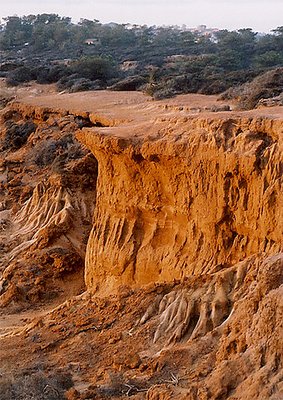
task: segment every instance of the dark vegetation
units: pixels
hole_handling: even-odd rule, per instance
[[[71,134],[67,134],[58,140],[48,139],[44,141],[39,141],[34,147],[30,155],[31,160],[39,167],[44,167],[49,166],[54,162],[63,164],[68,161],[82,158],[84,156],[84,152],[78,142],[76,142]]]
[[[19,17],[15,16],[4,18],[4,22],[0,27],[0,53],[3,59],[0,68],[0,75],[5,76],[9,85],[16,85],[34,80],[40,83],[57,83],[59,90],[75,91],[111,88],[113,90],[142,90],[157,99],[168,97],[181,93],[190,93],[217,94],[237,85],[241,85],[270,70],[283,66],[283,26],[276,29],[270,34],[258,34],[247,28],[236,31],[221,30],[217,31],[190,31],[175,27],[155,27],[114,24],[102,24],[97,20],[92,21],[84,19],[76,24],[66,17],[61,17],[55,14],[43,14]]]
[[[4,138],[3,149],[5,150],[9,148],[10,149],[16,150],[23,146],[27,141],[30,134],[34,132],[36,130],[36,126],[33,121],[27,121],[20,124],[17,124],[12,121],[8,120],[5,125],[6,130]]]
[[[0,384],[1,400],[30,400],[34,399],[39,400],[62,400],[66,399],[65,394],[66,390],[70,389],[73,385],[70,375],[60,371],[56,371],[55,373],[46,373],[40,369],[37,371],[28,371],[20,376],[5,377],[0,376]]]
[[[224,99],[238,99],[239,104],[239,108],[244,109],[251,109],[255,107],[261,99],[269,99],[273,100],[270,105],[282,105],[283,100],[282,96],[283,92],[283,68],[279,68],[269,71],[264,74],[258,76],[252,81],[236,87],[232,87],[222,94],[224,95],[220,96]]]

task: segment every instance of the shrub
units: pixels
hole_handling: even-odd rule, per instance
[[[261,74],[254,79],[252,81],[239,86],[237,86],[226,91],[222,96],[223,99],[238,99],[239,108],[244,109],[252,109],[256,106],[260,99],[265,99],[274,97],[280,95],[283,91],[283,68],[278,68]]]
[[[65,162],[68,160],[73,160],[81,158],[85,154],[80,144],[74,141],[73,136],[68,134],[58,140],[54,140],[50,139],[39,143],[32,149],[30,156],[33,162],[40,167],[44,167],[53,164],[55,161],[60,159],[60,162]]]
[[[116,75],[117,71],[113,61],[107,58],[99,57],[84,57],[72,63],[71,68],[72,71],[77,74],[81,77],[89,79],[93,81],[98,79],[104,81],[106,81]]]
[[[77,74],[73,74],[61,77],[57,83],[57,86],[58,90],[70,90],[70,89],[76,80],[81,78],[80,77],[79,74],[75,73]]]
[[[173,97],[178,94],[173,88],[168,87],[164,87],[164,88],[159,89],[154,92],[153,94],[153,98],[156,100],[160,100]]]
[[[119,91],[135,91],[140,89],[142,85],[146,84],[147,80],[144,76],[134,75],[121,80],[115,83],[111,86],[109,88],[110,90]]]
[[[16,86],[22,83],[28,82],[37,78],[36,74],[36,70],[30,67],[26,66],[22,66],[11,71],[7,74],[6,83],[10,86]]]
[[[43,372],[36,372],[30,375],[26,374],[15,376],[6,377],[0,374],[0,386],[1,400],[9,400],[13,399],[18,400],[64,400],[65,396],[64,393],[73,386],[73,383],[70,375],[58,371],[50,375],[47,375]]]
[[[74,80],[71,87],[70,88],[70,92],[72,93],[82,91],[93,90],[97,90],[101,89],[101,84],[99,80],[93,81],[89,80],[91,79],[84,78],[81,78]]]
[[[19,125],[14,123],[10,121],[6,121],[6,131],[4,139],[4,149],[11,149],[16,150],[23,146],[27,141],[27,140],[31,133],[33,133],[36,129],[37,125],[32,121],[28,121]]]
[[[70,75],[70,71],[68,69],[65,65],[54,65],[56,66],[43,67],[39,67],[37,70],[37,78],[36,78],[38,83],[43,84],[54,83],[58,81],[62,78],[64,77],[68,77]]]

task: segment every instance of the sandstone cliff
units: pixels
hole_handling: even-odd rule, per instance
[[[10,304],[23,307],[41,301],[40,313],[35,320],[26,318],[26,325],[16,329],[0,328],[0,356],[4,371],[14,371],[16,377],[10,385],[0,377],[3,399],[7,400],[16,392],[15,381],[24,382],[23,374],[37,379],[38,371],[43,371],[45,378],[51,371],[59,376],[71,375],[73,388],[65,395],[70,399],[110,398],[202,400],[278,400],[282,398],[283,311],[282,296],[283,273],[282,230],[283,213],[282,184],[283,163],[282,154],[283,120],[281,107],[243,112],[217,112],[226,105],[218,105],[215,97],[181,96],[173,100],[154,102],[137,93],[100,93],[27,97],[2,112],[1,228],[1,313],[11,312]],[[64,302],[51,310],[46,308],[46,294],[60,292]],[[48,382],[42,389],[59,396],[63,389]],[[82,293],[82,261],[85,257],[86,292]],[[31,386],[29,395],[37,396]],[[84,146],[75,141],[74,134]]]
[[[103,292],[111,291],[122,283],[137,286],[151,282],[162,282],[194,275],[213,273],[231,266],[252,255],[272,254],[282,250],[283,201],[282,196],[282,151],[283,147],[282,128],[282,119],[257,116],[252,114],[241,117],[237,115],[203,116],[149,121],[142,129],[133,125],[133,133],[128,126],[111,128],[85,128],[76,135],[94,154],[99,163],[98,194],[93,227],[88,243],[86,263],[86,282],[89,288],[97,287]]]

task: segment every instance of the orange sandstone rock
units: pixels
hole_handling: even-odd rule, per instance
[[[179,118],[163,121],[150,120],[146,126],[128,125],[111,128],[86,128],[77,133],[77,137],[90,149],[98,160],[99,168],[97,188],[97,205],[94,217],[94,225],[88,241],[86,261],[86,281],[88,288],[99,288],[102,293],[108,293],[122,284],[137,286],[151,282],[162,282],[198,274],[211,273],[227,268],[252,255],[259,254],[271,254],[282,250],[282,228],[283,214],[282,183],[283,148],[282,119],[250,114],[241,116],[231,115]]]

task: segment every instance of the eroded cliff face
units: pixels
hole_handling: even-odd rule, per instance
[[[139,289],[121,288],[117,294],[102,298],[87,292],[80,296],[74,297],[41,318],[24,327],[12,337],[1,338],[1,351],[7,349],[2,363],[12,370],[15,356],[15,347],[20,346],[22,368],[26,371],[28,367],[31,377],[34,372],[31,366],[42,365],[48,354],[48,362],[45,368],[71,373],[76,387],[66,395],[66,399],[124,399],[129,396],[136,400],[176,399],[181,400],[280,400],[283,393],[282,323],[283,309],[282,299],[283,269],[283,253],[265,258],[252,257],[232,267],[216,273],[189,277],[181,283],[176,281],[164,284],[151,284]]]
[[[97,191],[97,205],[94,218],[94,225],[89,238],[86,259],[86,283],[89,288],[98,288],[102,294],[110,292],[122,284],[138,286],[151,282],[164,282],[195,275],[211,273],[227,268],[252,255],[272,254],[282,250],[282,225],[283,215],[282,182],[283,163],[282,122],[280,118],[245,115],[241,116],[219,114],[215,117],[160,118],[143,127],[132,126],[132,133],[128,126],[116,128],[84,129],[77,133],[77,137],[90,149],[98,160],[99,168]]]
[[[0,307],[3,312],[13,309],[22,309],[32,304],[33,306],[42,301],[52,301],[57,298],[79,293],[85,288],[83,275],[86,244],[90,229],[95,202],[95,194],[97,171],[97,160],[75,140],[74,133],[79,126],[90,123],[83,114],[79,116],[51,108],[36,107],[21,103],[14,103],[1,112],[0,147],[0,188]]]
[[[283,392],[283,333],[282,170],[282,107],[237,114],[233,112],[211,113],[195,104],[215,100],[184,95],[174,100],[151,102],[141,94],[123,93],[95,93],[43,96],[11,105],[2,113],[0,183],[1,260],[0,314],[10,313],[0,326],[0,391],[4,400],[27,393],[35,398],[47,394],[61,394],[73,385],[64,397],[70,400],[124,398],[155,400],[280,400]],[[9,319],[22,318],[16,311],[22,310],[29,302],[38,307],[36,319],[26,318],[17,329],[9,325]],[[86,249],[86,291],[80,286]],[[64,294],[50,305],[50,294],[58,295],[60,291]],[[78,139],[92,151],[93,155],[73,139],[75,132]]]

